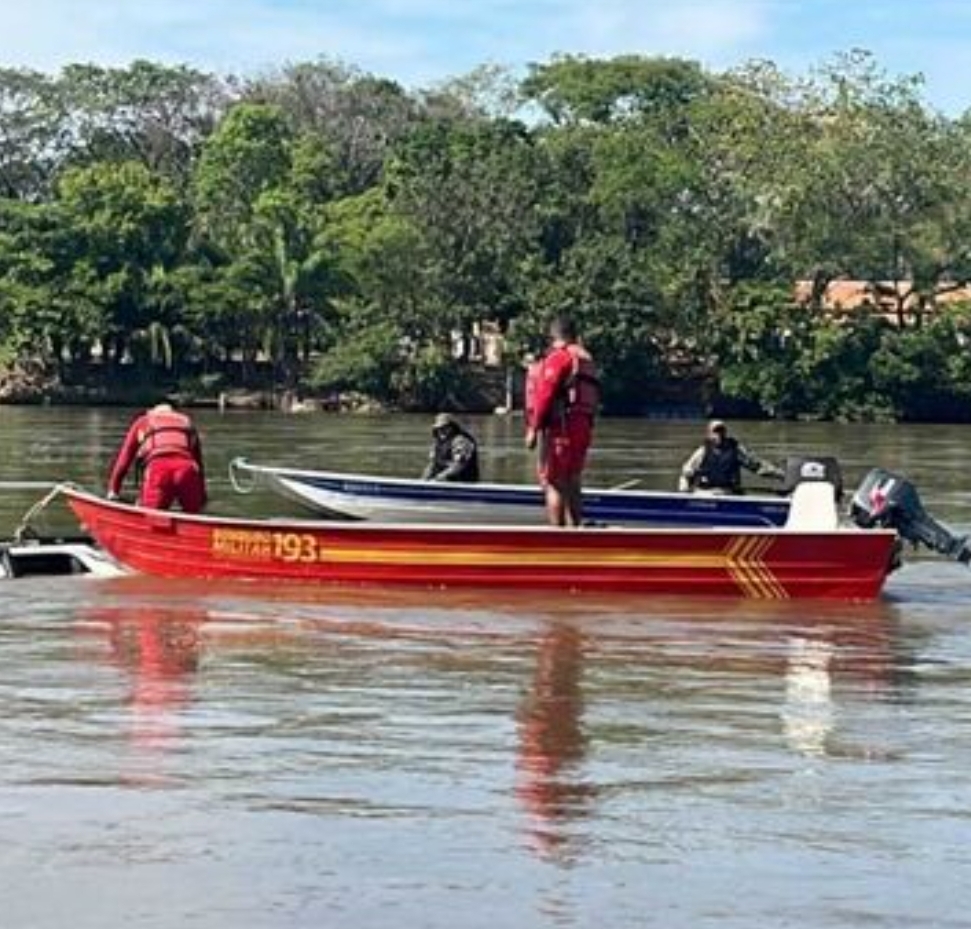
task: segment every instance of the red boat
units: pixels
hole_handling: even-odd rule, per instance
[[[767,599],[804,598],[871,600],[878,595],[893,564],[896,533],[884,530],[833,529],[810,531],[780,528],[736,529],[646,529],[594,528],[577,531],[539,527],[446,526],[237,519],[148,510],[106,500],[76,489],[64,489],[70,505],[83,526],[106,551],[124,565],[144,574],[171,577],[225,578],[366,584],[642,592],[661,595],[705,595]]]

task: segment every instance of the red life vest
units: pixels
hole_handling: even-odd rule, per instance
[[[164,456],[177,456],[193,458],[198,441],[196,431],[189,417],[174,411],[150,411],[144,415],[144,424],[139,433],[139,448],[137,457],[144,465],[156,458]]]
[[[598,410],[601,389],[596,367],[590,354],[579,345],[571,344],[564,347],[572,357],[572,370],[562,387],[562,404],[565,415],[582,414],[594,418]]]

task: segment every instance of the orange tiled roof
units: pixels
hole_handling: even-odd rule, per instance
[[[835,312],[870,307],[886,312],[897,310],[900,296],[904,296],[903,309],[908,310],[916,308],[916,297],[908,292],[911,286],[909,282],[875,282],[855,280],[839,279],[829,282],[823,297],[823,308]],[[971,302],[971,286],[965,285],[944,291],[936,296],[935,303],[940,304],[960,302]],[[809,302],[812,294],[812,281],[802,280],[795,284],[795,298],[798,303],[805,304]]]

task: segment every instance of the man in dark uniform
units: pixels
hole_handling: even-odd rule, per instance
[[[761,476],[784,480],[785,474],[781,469],[760,459],[750,452],[733,437],[729,435],[726,424],[720,420],[713,420],[708,426],[706,439],[683,465],[679,485],[680,491],[705,490],[723,493],[741,493],[741,469],[744,468]]]
[[[429,460],[421,478],[427,480],[472,483],[479,481],[479,469],[477,443],[472,435],[464,429],[454,417],[446,413],[442,413],[435,417],[432,428],[433,445],[429,453]]]

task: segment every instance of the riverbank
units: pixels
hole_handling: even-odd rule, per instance
[[[329,412],[374,413],[394,411],[428,413],[444,410],[466,414],[491,413],[500,408],[522,408],[525,383],[525,369],[514,363],[503,364],[480,357],[436,359],[419,371],[397,363],[381,376],[357,381],[343,372],[324,379],[316,375],[317,356],[303,358],[300,363],[285,369],[266,357],[246,360],[237,357],[201,362],[182,359],[170,365],[128,358],[113,363],[101,356],[53,365],[36,355],[7,361],[0,353],[0,404],[67,406],[145,406],[166,397],[188,408],[279,410],[287,412]]]
[[[360,394],[313,396],[298,395],[292,391],[247,389],[242,388],[223,391],[217,394],[204,394],[185,392],[178,389],[159,389],[146,387],[136,390],[100,390],[61,388],[47,390],[18,392],[0,396],[0,406],[17,407],[68,407],[91,408],[144,407],[154,405],[164,398],[185,409],[243,410],[250,411],[278,411],[286,413],[321,413],[377,414],[394,412],[393,408],[374,399]]]
[[[162,381],[152,382],[124,378],[66,385],[56,376],[44,371],[19,368],[0,373],[0,406],[118,407],[149,406],[166,397],[181,407],[193,409],[276,410],[289,413],[318,412],[380,413],[391,411],[390,406],[358,392],[307,393],[270,385],[246,385],[219,387],[217,383],[206,383],[203,379],[169,382]]]
[[[354,389],[314,389],[301,380],[293,387],[278,382],[270,366],[258,365],[254,373],[241,372],[238,366],[229,366],[226,371],[175,375],[167,371],[124,366],[108,371],[98,365],[85,365],[61,375],[39,365],[19,364],[0,372],[0,405],[108,407],[149,406],[166,397],[183,408],[211,409],[274,410],[290,413],[325,412],[374,414],[394,411],[432,413],[442,408],[469,414],[482,414],[522,404],[523,377],[515,378],[511,405],[506,370],[470,365],[463,373],[461,390],[444,402],[397,402]]]
[[[291,389],[274,382],[268,371],[248,380],[223,374],[203,375],[146,377],[146,372],[126,369],[107,377],[103,371],[87,369],[82,377],[66,382],[48,371],[19,367],[0,372],[0,406],[145,407],[167,398],[184,409],[275,411],[287,413],[317,413],[376,414],[396,412],[430,414],[445,409],[468,416],[523,410],[523,376],[517,370],[509,383],[505,369],[470,367],[462,373],[463,389],[447,396],[448,400],[398,403],[354,390],[315,390],[303,384]],[[909,415],[900,415],[890,406],[878,403],[860,406],[850,414],[829,415],[817,410],[779,412],[771,416],[755,400],[729,396],[719,390],[717,378],[710,373],[704,377],[678,377],[656,382],[640,392],[640,397],[620,397],[620,408],[605,402],[605,415],[626,415],[665,420],[700,419],[715,416],[728,419],[753,421],[966,424],[971,422],[971,403],[962,397],[915,396]]]

